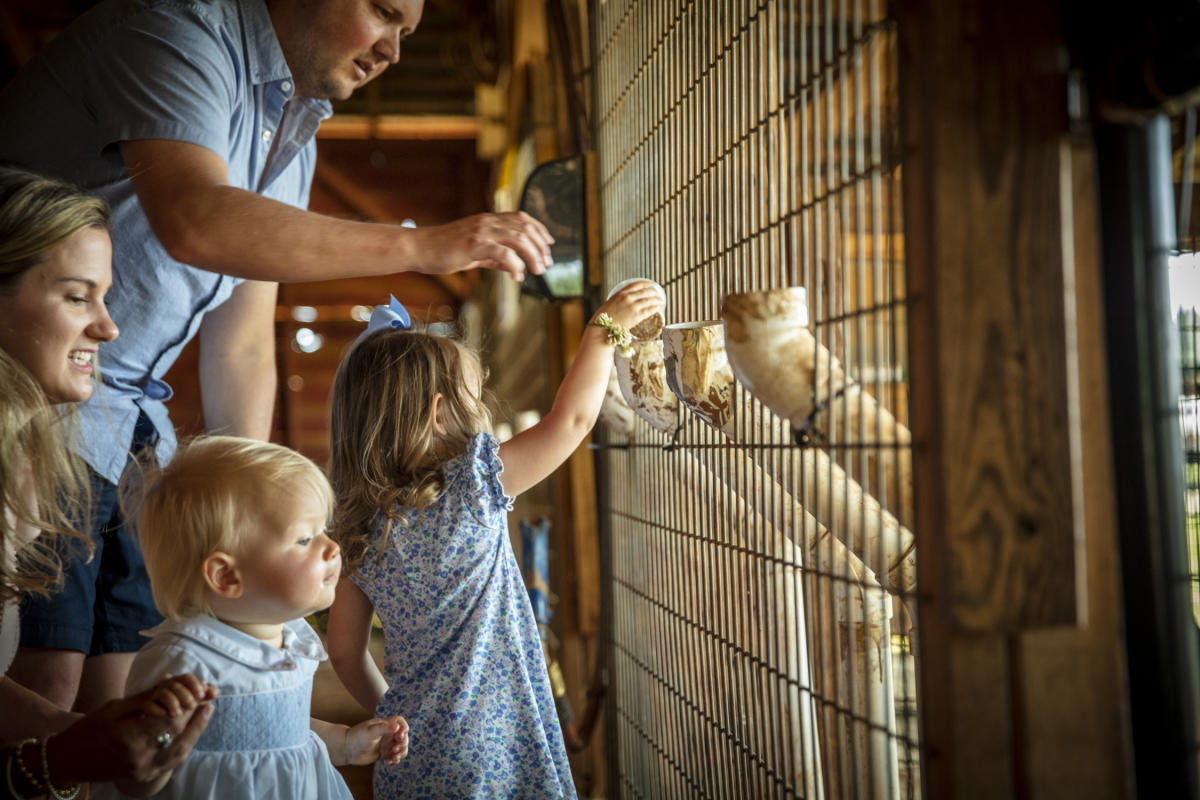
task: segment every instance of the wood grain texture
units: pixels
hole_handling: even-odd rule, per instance
[[[937,2],[926,22],[911,32],[907,80],[916,83],[908,98],[906,215],[925,228],[909,240],[915,326],[927,326],[922,350],[913,349],[913,381],[941,387],[922,401],[936,404],[940,441],[923,450],[927,489],[941,497],[940,546],[948,549],[944,579],[951,624],[967,630],[1007,632],[1076,622],[1076,571],[1066,379],[1060,143],[1065,130],[1064,79],[1058,60],[1057,20],[1052,6],[1031,1],[1008,4]]]
[[[1072,255],[1073,209],[1090,199],[1070,182],[1059,30],[1055,4],[907,1],[898,5],[903,100],[905,240],[909,268],[911,359],[919,597],[918,650],[925,798],[1124,797],[1119,651],[1111,532],[1099,508],[1088,513],[1086,526],[1076,518],[1113,488],[1104,462],[1109,437],[1093,396],[1088,414],[1070,413],[1068,349],[1099,335],[1096,315],[1067,318],[1066,292],[1076,290],[1066,259]],[[1076,364],[1083,391],[1104,392],[1094,352]],[[1079,589],[1089,588],[1090,628],[1077,627],[1086,613],[1078,601]],[[1071,425],[1085,443],[1078,463],[1072,463]],[[1084,549],[1076,539],[1095,533]],[[1077,576],[1089,566],[1087,586]]]
[[[1128,695],[1122,645],[1119,577],[1107,390],[1106,361],[1093,152],[1089,142],[1077,144],[1070,153],[1074,228],[1074,278],[1078,367],[1080,434],[1078,474],[1080,487],[1087,591],[1086,626],[1035,631],[1018,636],[1017,667],[1025,676],[1018,699],[1029,730],[1037,732],[1037,739],[1026,742],[1030,797],[1039,800],[1084,796],[1093,800],[1122,800],[1135,797],[1129,740]]]

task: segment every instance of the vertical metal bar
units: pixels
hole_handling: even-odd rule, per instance
[[[1142,621],[1126,628],[1132,735],[1139,793],[1178,797],[1197,796],[1200,786],[1195,749],[1188,744],[1197,742],[1200,671],[1186,569],[1182,488],[1178,465],[1183,462],[1176,412],[1179,392],[1178,357],[1167,303],[1166,255],[1175,245],[1171,196],[1169,132],[1165,116],[1140,127],[1101,126],[1096,133],[1101,182],[1101,216],[1115,476],[1126,618]]]

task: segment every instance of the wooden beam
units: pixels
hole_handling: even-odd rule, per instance
[[[928,800],[1008,798],[1129,798],[1117,580],[1102,358],[1094,350],[1100,335],[1093,187],[1072,169],[1090,159],[1073,155],[1068,135],[1058,5],[1026,0],[997,4],[982,0],[902,0],[897,7],[903,99],[905,240],[910,294],[910,329],[919,597],[918,649],[925,796]]]
[[[376,139],[403,140],[472,140],[478,136],[481,124],[477,116],[448,115],[360,114],[336,114],[322,122],[317,134],[318,139],[351,140]]]
[[[353,180],[335,166],[318,159],[313,179],[356,214],[369,221],[383,223],[398,223],[399,221],[382,200],[368,188]],[[461,302],[469,295],[475,284],[473,277],[460,273],[443,275],[421,275],[426,279],[435,282]]]
[[[583,636],[593,636],[598,632],[600,611],[599,537],[593,454],[588,447],[588,441],[584,441],[573,453],[566,463],[569,490],[571,560],[574,565],[576,604],[578,633]],[[582,301],[569,301],[560,306],[560,335],[563,348],[562,361],[564,372],[575,359],[586,320]]]
[[[914,409],[933,414],[922,428],[926,436],[938,436],[919,452],[926,469],[924,488],[939,514],[917,527],[942,538],[932,546],[946,550],[945,572],[922,585],[944,587],[950,624],[961,630],[1002,633],[1077,622],[1076,531],[1072,501],[1064,274],[1064,209],[1065,75],[1060,66],[1057,6],[1034,0],[1002,4],[938,0],[899,24],[905,46],[900,71],[914,89],[906,99],[904,193],[912,301]]]

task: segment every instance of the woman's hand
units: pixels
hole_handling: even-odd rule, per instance
[[[370,764],[380,759],[390,764],[396,764],[408,754],[408,724],[402,716],[393,717],[373,719],[365,721],[349,728],[346,735],[345,754],[347,763],[359,765]]]
[[[186,676],[180,679],[169,678],[151,689],[130,697],[111,701],[51,738],[47,743],[47,756],[51,776],[56,784],[109,781],[130,781],[140,784],[163,782],[173,769],[185,760],[208,723],[213,711],[211,700],[217,693],[216,688]],[[149,716],[143,712],[166,682],[189,686],[194,699],[191,709],[172,716]]]

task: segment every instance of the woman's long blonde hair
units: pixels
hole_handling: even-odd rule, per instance
[[[46,594],[61,578],[60,536],[70,538],[90,550],[90,539],[77,530],[90,507],[87,470],[70,448],[71,408],[50,406],[43,390],[25,367],[0,348],[0,513],[0,549],[16,556],[0,558],[0,602],[8,602],[24,592]],[[73,185],[0,164],[0,294],[14,293],[26,272],[39,264],[49,251],[80,230],[90,228],[108,229],[109,211],[103,200],[87,195]],[[17,540],[12,520],[43,531],[32,543]]]
[[[426,508],[436,501],[444,487],[441,464],[464,452],[472,435],[491,429],[491,416],[481,396],[474,389],[480,389],[484,378],[477,355],[453,338],[406,330],[387,329],[370,334],[354,345],[337,370],[332,395],[330,478],[337,502],[330,535],[341,546],[347,571],[352,571],[363,559],[371,519],[380,511],[393,520],[401,519],[399,507]],[[435,395],[442,395],[438,416],[444,435],[434,428],[433,403]]]

